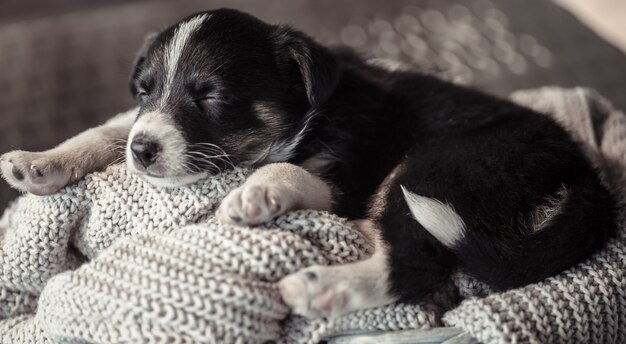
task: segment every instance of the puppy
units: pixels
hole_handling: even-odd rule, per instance
[[[332,211],[351,220],[375,242],[375,253],[366,260],[342,266],[313,266],[282,280],[279,284],[284,301],[297,313],[309,317],[332,316],[395,302],[418,302],[445,283],[455,269],[462,269],[495,288],[507,289],[542,280],[581,261],[600,248],[616,229],[616,203],[582,149],[563,129],[546,116],[518,105],[414,71],[391,71],[369,64],[351,50],[325,48],[295,29],[267,24],[249,15],[234,10],[223,9],[194,14],[165,31],[148,37],[138,56],[131,77],[131,90],[140,106],[78,136],[49,151],[38,153],[18,151],[2,155],[2,175],[13,187],[39,195],[48,194],[118,159],[115,143],[126,139],[125,153],[128,169],[157,186],[170,187],[190,183],[235,165],[259,168],[247,182],[226,197],[216,213],[224,222],[253,226],[300,207]]]

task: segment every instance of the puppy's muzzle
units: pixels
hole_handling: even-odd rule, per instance
[[[130,146],[133,158],[136,162],[145,168],[147,168],[153,164],[157,159],[161,151],[161,147],[159,143],[154,140],[143,137],[135,137],[132,142]]]

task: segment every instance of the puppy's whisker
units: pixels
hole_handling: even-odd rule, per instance
[[[197,150],[192,150],[189,152],[199,153],[208,155],[219,156],[228,156],[230,155],[223,153],[225,152],[215,150],[205,149],[195,149]]]
[[[105,147],[106,150],[120,148],[124,147],[126,142],[125,140],[121,142],[117,140],[112,140],[112,141],[108,143]]]
[[[231,155],[227,154],[222,148],[217,145],[210,143],[197,143],[190,146],[193,148],[197,147],[202,150],[207,150],[211,152],[207,153],[192,149],[187,153],[203,157],[207,159],[217,159],[227,164],[232,168],[235,168],[235,164],[232,162]],[[212,148],[218,151],[216,152],[212,152]],[[214,155],[213,153],[218,153]]]
[[[204,164],[209,165],[215,169],[220,173],[222,172],[221,168],[216,164],[212,161],[211,156],[209,156],[200,152],[187,152],[185,155],[186,160],[185,164],[186,168],[195,172],[199,172],[203,170],[198,164]],[[197,162],[192,161],[197,159]]]
[[[109,164],[109,166],[119,164],[123,162],[125,162],[125,160],[126,160],[124,155],[123,155],[121,156],[120,156],[114,160]]]
[[[125,160],[125,140],[113,140],[107,144],[104,148],[104,151],[110,152],[117,156],[109,165],[117,164],[118,163],[124,160]]]
[[[275,144],[275,142],[272,142],[271,144],[267,146],[267,148],[260,152],[258,157],[254,159],[249,162],[250,165],[255,165],[266,159],[269,155],[272,149],[272,148]]]
[[[228,62],[228,60],[224,62],[218,66],[212,69],[209,73],[211,75],[213,75],[226,65]]]
[[[125,147],[127,142],[126,140],[113,140],[107,145],[110,147]]]
[[[228,155],[223,151],[215,149],[199,148],[201,149],[192,149],[189,151],[193,151],[207,154],[220,155]]]
[[[194,173],[198,173],[206,171],[206,168],[201,167],[196,164],[187,164],[185,168],[189,171]],[[215,167],[215,169],[219,172],[221,172],[218,167]]]
[[[193,145],[191,150],[193,151],[194,150],[207,151],[213,153],[217,153],[226,154],[224,150],[221,148],[217,146],[211,145]]]
[[[217,158],[224,157],[228,157],[231,156],[227,154],[213,155],[209,155],[205,153],[201,152],[194,151],[190,151],[189,154],[194,154],[209,158]]]
[[[207,155],[202,153],[196,152],[189,152],[189,153],[188,157],[192,159],[198,159],[201,161],[211,162],[216,161],[225,163],[231,167],[232,168],[234,168],[234,164],[226,157],[228,156],[220,155]]]
[[[203,142],[205,143],[195,143],[191,145],[194,146],[207,146],[214,147],[222,151],[224,150],[219,146],[215,144],[211,143]]]

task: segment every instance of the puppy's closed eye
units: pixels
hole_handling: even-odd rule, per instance
[[[206,111],[218,98],[217,92],[214,86],[210,84],[199,84],[192,87],[189,91],[195,105],[202,110]]]
[[[205,96],[194,100],[194,104],[202,110],[207,111],[214,102],[218,100],[217,99],[216,95],[212,94],[209,94]]]
[[[141,103],[142,102],[143,102],[147,99],[149,95],[147,91],[148,90],[142,89],[141,88],[137,90],[136,98],[137,97]]]
[[[233,99],[233,97],[227,94],[220,92],[213,88],[209,89],[207,87],[206,91],[201,92],[197,92],[194,98],[194,104],[202,110],[205,111],[210,110],[213,105],[214,107],[216,103],[223,104],[229,104]]]
[[[153,88],[154,81],[150,78],[149,81],[143,80],[143,79],[138,81],[134,89],[134,93],[136,98],[140,100],[140,102],[144,102],[149,96]]]

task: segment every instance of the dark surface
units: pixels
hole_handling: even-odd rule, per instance
[[[510,1],[423,1],[415,8],[416,1],[304,0],[257,1],[194,1],[156,2],[140,1],[104,7],[100,1],[82,3],[77,9],[76,2],[64,0],[59,8],[43,5],[30,10],[20,2],[10,1],[14,5],[0,15],[0,62],[3,67],[0,77],[0,152],[18,149],[38,150],[50,147],[90,126],[94,125],[133,105],[127,84],[131,62],[146,33],[169,26],[190,13],[208,8],[231,7],[242,9],[271,22],[292,24],[326,43],[347,43],[370,55],[426,65],[458,77],[462,81],[503,96],[517,89],[546,85],[589,86],[598,90],[622,109],[626,108],[626,98],[622,94],[626,86],[626,56],[603,41],[571,15],[551,2],[542,0]],[[0,209],[16,195],[3,183],[0,187]],[[69,14],[58,14],[72,8]]]

